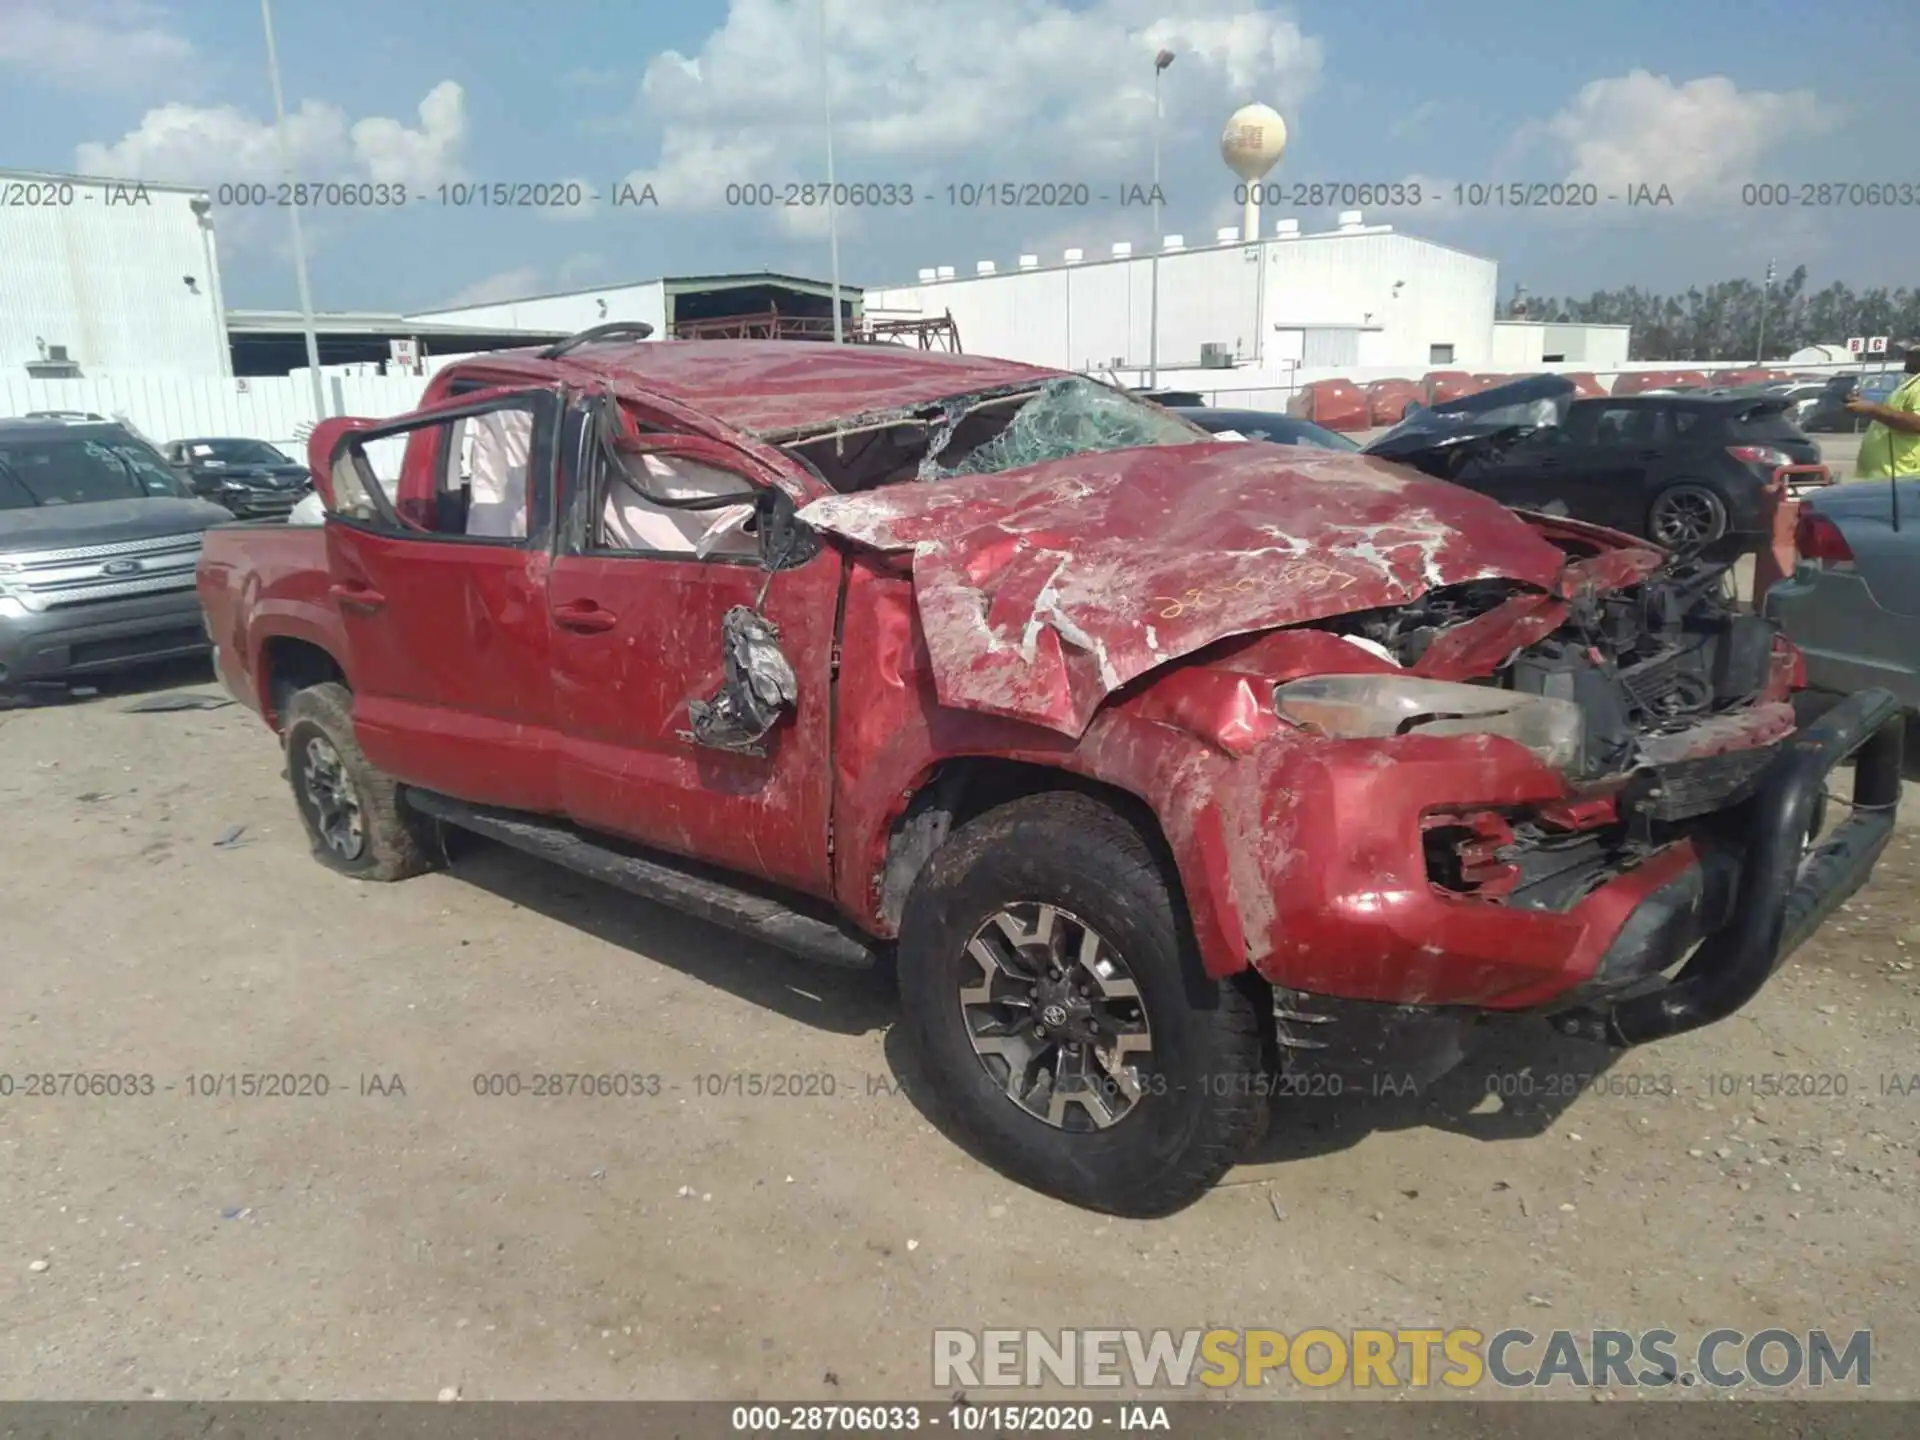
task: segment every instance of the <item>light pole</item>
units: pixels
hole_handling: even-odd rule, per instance
[[[1771,258],[1767,268],[1760,312],[1758,338],[1756,349],[1756,368],[1764,365],[1764,349],[1767,313],[1770,303],[1770,290],[1775,277],[1775,265]]]
[[[205,195],[194,195],[188,205],[196,218],[202,235],[203,263],[209,300],[213,314],[220,376],[230,378],[232,374],[230,343],[224,320],[224,308],[213,249],[213,224],[211,218],[211,199]]]
[[[306,352],[312,387],[316,423],[328,417],[320,368],[314,313],[308,275],[299,205],[289,205],[288,210],[292,229],[294,256]],[[261,0],[270,76],[276,112],[276,132],[282,163],[283,178],[290,185],[295,182],[292,153],[287,134],[284,101],[271,16],[271,0]]]
[[[1153,209],[1153,246],[1150,262],[1150,303],[1149,388],[1158,388],[1158,352],[1159,280],[1160,257],[1163,241],[1161,216],[1160,177],[1161,121],[1162,117],[1161,76],[1176,58],[1172,50],[1162,49],[1156,53],[1154,79],[1153,173],[1152,205]]]
[[[835,201],[835,174],[831,96],[831,66],[826,9],[827,0],[819,0],[818,15],[820,33],[822,92],[826,131],[827,210],[828,215],[833,316],[833,342],[838,345],[843,343],[839,254],[837,232],[837,207]]]

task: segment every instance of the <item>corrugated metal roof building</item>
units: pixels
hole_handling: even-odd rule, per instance
[[[197,188],[0,169],[0,374],[43,378],[90,377],[116,373],[219,375],[229,372],[215,236],[193,205],[206,194]]]

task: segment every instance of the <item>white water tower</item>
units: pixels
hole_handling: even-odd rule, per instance
[[[1246,186],[1241,238],[1249,242],[1259,240],[1259,213],[1258,184],[1283,157],[1287,139],[1286,124],[1278,112],[1264,104],[1254,103],[1242,107],[1229,118],[1221,139],[1221,153],[1224,161]]]

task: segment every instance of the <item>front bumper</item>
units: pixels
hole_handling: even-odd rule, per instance
[[[151,661],[206,653],[210,648],[196,591],[191,586],[175,591],[56,608],[15,617],[0,617],[0,690],[112,670]]]
[[[1905,713],[1890,692],[1872,689],[1854,694],[1788,740],[1748,808],[1744,827],[1749,843],[1731,871],[1725,853],[1676,876],[1646,901],[1617,936],[1597,968],[1595,980],[1644,977],[1644,988],[1608,1004],[1579,1006],[1554,1015],[1553,1024],[1567,1034],[1625,1048],[1695,1029],[1734,1013],[1757,994],[1776,970],[1838,907],[1866,883],[1894,828],[1901,789]],[[1854,759],[1852,812],[1824,839],[1809,843],[1819,825],[1831,772],[1847,759]],[[1731,886],[1739,913],[1710,927],[1708,895]],[[1661,974],[1697,943],[1699,947],[1670,980]]]
[[[1481,1015],[1493,1012],[1560,1015],[1563,1028],[1623,1044],[1708,1024],[1746,1002],[1779,962],[1865,881],[1886,842],[1899,798],[1901,711],[1892,695],[1873,690],[1854,696],[1810,727],[1757,734],[1753,743],[1781,735],[1765,753],[1735,746],[1765,763],[1747,770],[1734,795],[1667,790],[1650,839],[1622,859],[1570,860],[1564,881],[1552,877],[1509,901],[1451,892],[1436,882],[1415,838],[1435,807],[1527,809],[1564,800],[1563,783],[1518,746],[1491,738],[1328,743],[1268,774],[1260,824],[1271,841],[1259,870],[1274,901],[1265,923],[1245,927],[1248,958],[1274,986],[1315,999]],[[1801,848],[1831,770],[1856,752],[1856,811],[1801,867]],[[1662,974],[1697,947],[1684,972],[1671,983]],[[1238,913],[1246,916],[1245,890],[1234,886]]]

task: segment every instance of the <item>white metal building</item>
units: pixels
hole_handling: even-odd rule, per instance
[[[1596,372],[1617,371],[1627,365],[1631,326],[1619,324],[1557,323],[1504,319],[1493,324],[1492,370],[1501,371],[1519,370],[1544,365],[1578,366]]]
[[[1232,368],[1278,378],[1301,369],[1452,366],[1482,370],[1493,364],[1497,267],[1495,261],[1364,222],[1357,212],[1347,212],[1334,232],[1301,233],[1297,221],[1280,219],[1269,236],[1247,243],[1238,229],[1219,231],[1212,242],[1190,246],[1182,236],[1167,236],[1160,260],[1159,363],[1163,384],[1192,379],[1194,371]],[[916,284],[867,289],[865,310],[873,318],[936,316],[951,311],[965,350],[1071,369],[1109,370],[1129,377],[1149,367],[1152,330],[1151,257],[1118,243],[1102,253],[1068,249],[1057,263],[1023,254],[1013,268],[978,260],[964,276],[950,266],[921,271]]]
[[[205,208],[205,191],[190,187],[0,169],[0,376],[51,378],[127,373],[215,376],[229,373],[215,233],[194,202]]]

